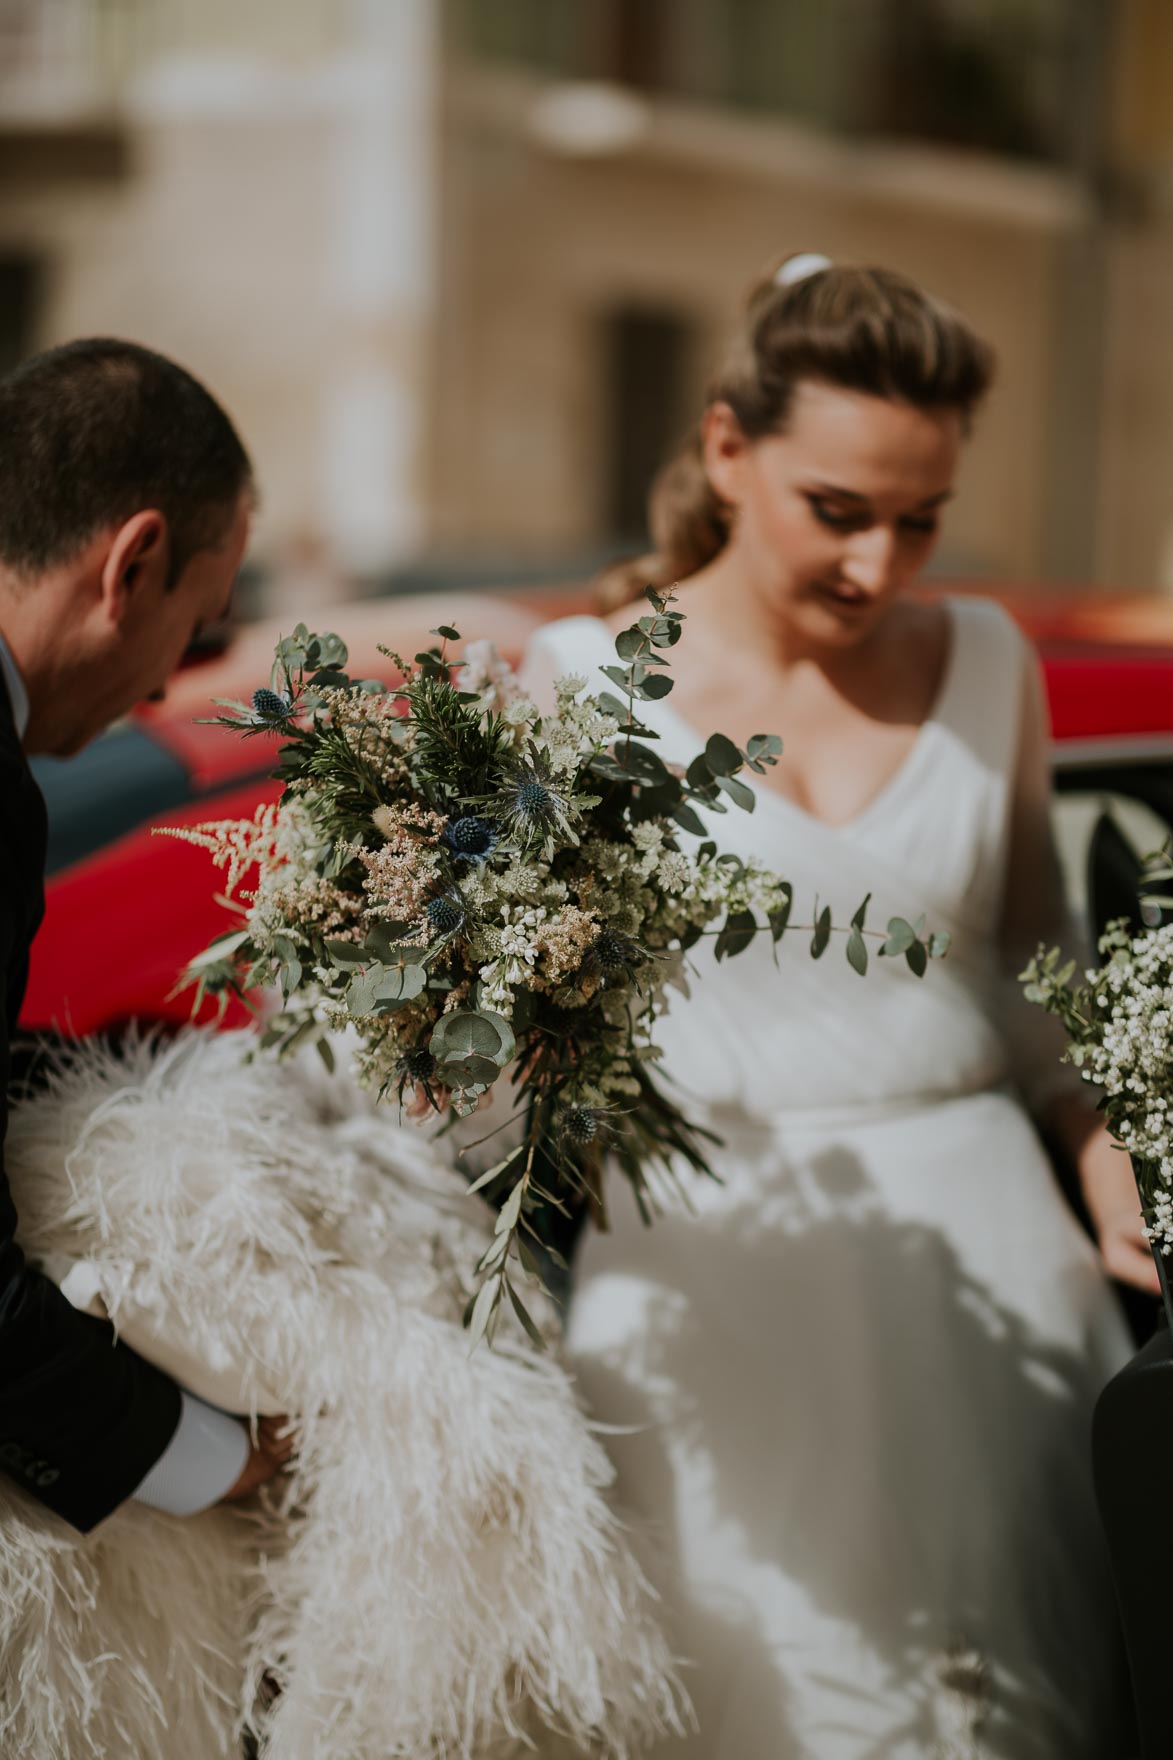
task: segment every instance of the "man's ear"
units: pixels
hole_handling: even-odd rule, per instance
[[[132,605],[138,601],[144,589],[156,584],[164,585],[169,556],[169,535],[167,517],[158,510],[146,510],[133,515],[114,532],[101,571],[101,593],[103,604],[112,621],[120,623]]]
[[[720,499],[735,508],[741,499],[741,465],[749,448],[746,437],[731,406],[721,400],[706,407],[701,426],[702,456],[706,476]]]

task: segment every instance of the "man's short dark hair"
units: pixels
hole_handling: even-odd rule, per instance
[[[167,518],[170,538],[169,585],[175,585],[195,553],[219,543],[227,533],[242,495],[252,491],[252,464],[229,418],[208,391],[183,368],[139,345],[109,338],[78,340],[35,356],[0,381],[0,565],[29,578],[72,560],[100,531],[117,526],[144,509],[159,509]]]

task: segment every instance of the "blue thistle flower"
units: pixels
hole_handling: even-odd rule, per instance
[[[281,722],[287,719],[292,705],[289,698],[266,687],[262,687],[253,692],[252,705],[257,716],[266,721]]]
[[[518,813],[528,817],[541,819],[548,816],[552,803],[551,791],[535,777],[520,783],[515,792],[515,807]]]
[[[397,1090],[401,1106],[410,1088],[415,1098],[422,1092],[434,1110],[439,1110],[439,1104],[433,1086],[437,1072],[436,1060],[427,1045],[422,1045],[401,1055],[395,1066],[398,1077]]]
[[[522,839],[532,835],[547,837],[556,832],[569,833],[570,801],[559,785],[560,780],[537,748],[531,745],[528,761],[511,770],[506,779],[500,801],[501,815],[511,832]]]
[[[588,952],[588,962],[605,975],[611,975],[629,968],[640,962],[640,950],[630,938],[611,930],[603,929]]]
[[[593,1143],[599,1135],[599,1120],[594,1110],[587,1107],[575,1107],[565,1114],[562,1122],[564,1134],[576,1145],[586,1147]]]
[[[425,907],[425,912],[430,928],[441,934],[453,933],[462,926],[466,914],[462,904],[458,900],[446,895],[439,895],[428,900]]]
[[[401,1060],[401,1066],[404,1076],[412,1081],[426,1082],[434,1076],[436,1071],[436,1062],[434,1054],[425,1046],[406,1053]]]
[[[457,857],[478,863],[484,861],[499,841],[499,834],[496,828],[490,821],[475,815],[466,815],[449,819],[442,836],[444,841]]]

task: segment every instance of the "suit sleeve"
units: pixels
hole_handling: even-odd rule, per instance
[[[174,1382],[117,1340],[110,1325],[73,1308],[56,1286],[27,1263],[16,1239],[17,1218],[3,1156],[10,1103],[11,1059],[8,1032],[23,992],[28,949],[17,862],[10,858],[17,845],[9,840],[13,827],[0,802],[0,1078],[0,1466],[29,1493],[85,1533],[130,1497],[166,1448],[180,1420],[180,1393]]]

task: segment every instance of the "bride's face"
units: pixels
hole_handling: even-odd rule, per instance
[[[704,430],[706,468],[716,490],[735,510],[729,556],[744,568],[751,588],[768,599],[771,613],[812,643],[847,646],[867,633],[926,563],[935,546],[942,507],[952,492],[963,436],[963,420],[959,410],[932,411],[811,381],[797,388],[785,433],[747,441],[729,407],[718,403],[707,411]]]

